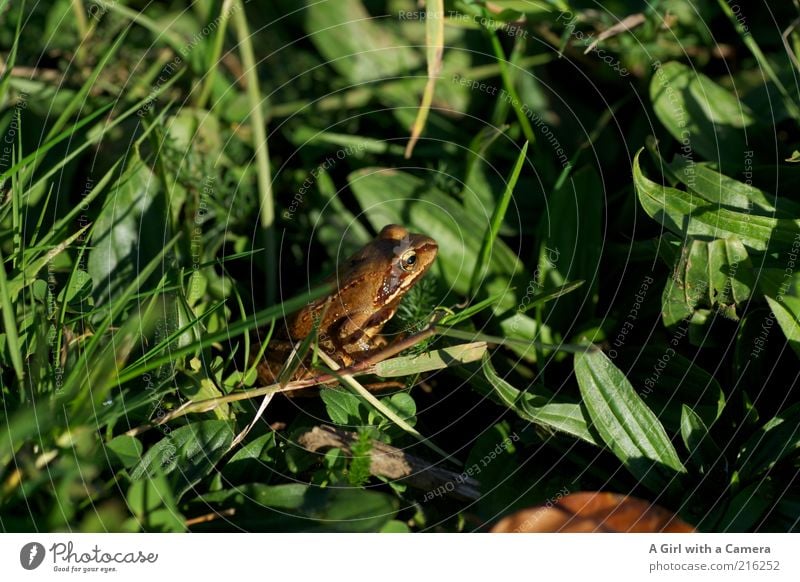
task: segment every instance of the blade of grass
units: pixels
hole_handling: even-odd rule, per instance
[[[87,125],[92,121],[104,114],[112,108],[114,104],[107,104],[79,122],[72,126],[71,130],[62,133],[55,138],[49,141],[30,154],[19,160],[8,169],[0,175],[0,185],[10,176],[54,147],[59,143]]]
[[[158,367],[185,355],[193,353],[217,342],[228,341],[240,334],[273,322],[305,306],[307,302],[330,294],[331,286],[323,286],[309,293],[291,299],[283,303],[271,306],[254,314],[250,318],[227,325],[225,329],[212,334],[205,335],[199,340],[173,350],[168,354],[151,359],[142,364],[129,366],[120,372],[119,382],[124,383]]]
[[[14,279],[9,282],[7,289],[12,301],[15,301],[20,291],[33,282],[34,278],[43,267],[56,256],[69,246],[87,230],[90,225],[87,225],[78,231],[65,240],[51,248],[42,256],[28,264],[23,261],[23,269]]]
[[[505,295],[505,291],[491,296],[457,313],[450,313],[441,318],[438,322],[442,325],[446,325],[453,326],[468,319],[477,313],[497,303]]]
[[[266,129],[262,108],[264,100],[261,95],[252,42],[244,8],[240,0],[236,0],[238,8],[234,13],[234,22],[240,46],[240,50],[247,86],[247,93],[251,111],[250,115],[253,137],[260,204],[260,223],[265,242],[264,266],[266,275],[266,299],[268,304],[273,304],[276,299],[276,246],[274,206],[270,161]]]
[[[488,267],[493,247],[506,212],[514,189],[518,180],[523,164],[525,160],[529,142],[525,141],[511,175],[507,181],[505,191],[495,207],[490,223],[485,233],[483,243],[471,277],[469,297],[475,297],[479,283]]]
[[[12,74],[13,67],[15,66],[21,30],[22,17],[27,12],[24,10],[25,2],[23,1],[20,8],[15,31],[14,40],[5,63],[5,69],[0,80],[0,103],[4,102]],[[0,14],[3,14],[6,1],[0,5]],[[3,179],[0,178],[0,189],[3,184]]]
[[[64,392],[69,395],[78,392],[86,375],[86,371],[90,368],[89,363],[105,339],[106,332],[111,326],[114,321],[123,311],[131,298],[141,286],[144,281],[162,264],[166,255],[180,238],[180,234],[176,234],[161,250],[137,275],[115,300],[112,308],[101,323],[96,326],[91,337],[87,343],[64,383]],[[88,395],[82,394],[71,403],[73,410],[81,407]]]
[[[62,232],[74,223],[74,219],[84,211],[83,209],[97,198],[111,181],[120,165],[124,162],[126,158],[118,158],[90,192],[82,199],[80,205],[76,205],[64,216],[59,219],[41,240],[40,245],[47,245]],[[34,187],[41,181],[47,179],[62,167],[96,142],[107,132],[114,128],[124,119],[138,109],[146,100],[142,100],[136,104],[103,130],[98,137],[85,140],[80,146],[40,177]],[[117,184],[125,180],[140,169],[141,162],[129,166],[117,180]],[[148,137],[152,127],[144,131],[134,144],[137,148]],[[158,117],[160,118],[164,115],[165,111]]]
[[[169,46],[180,55],[185,48],[187,43],[183,37],[173,31],[171,27],[175,22],[158,22],[152,19],[140,12],[123,5],[119,2],[110,1],[102,2],[102,6],[109,11],[114,12],[152,32],[156,36],[155,41],[163,37]]]
[[[523,313],[536,306],[540,305],[569,293],[577,289],[583,285],[586,282],[582,280],[578,280],[567,283],[556,288],[533,295],[530,302],[526,305],[521,307],[517,310],[519,313]]]
[[[127,34],[127,30],[123,30],[118,36],[114,43],[107,49],[84,83],[66,105],[61,113],[47,134],[46,140],[52,139],[54,135],[61,131],[74,112],[80,107],[85,106],[87,97],[92,89],[96,87],[96,82],[100,75],[124,41]]]
[[[21,189],[22,182],[18,173],[14,173],[11,177],[11,200],[12,232],[13,248],[17,250],[12,254],[12,266],[16,267],[19,259],[24,260],[21,227],[21,212],[23,193]],[[22,118],[19,110],[16,108],[13,114],[17,116],[17,121],[19,128],[17,136],[18,138],[16,146],[12,151],[12,165],[23,154],[21,138],[22,134]]]
[[[484,25],[485,32],[491,42],[492,48],[498,63],[501,77],[507,95],[506,99],[510,101],[511,106],[515,113],[527,141],[535,144],[535,136],[530,121],[525,113],[522,109],[522,102],[519,97],[515,88],[513,75],[509,69],[509,63],[506,59],[504,50],[496,31],[489,26]],[[492,22],[492,18],[482,18],[480,22]],[[518,37],[518,42],[522,38]]]
[[[747,28],[737,17],[734,13],[730,4],[725,0],[718,0],[721,9],[731,22],[743,42],[754,56],[760,67],[769,79],[776,87],[781,95],[785,106],[788,111],[796,121],[800,121],[800,108],[791,96],[786,88],[779,78],[772,66]]]
[[[224,43],[224,39],[231,13],[234,8],[234,4],[237,0],[224,0],[220,10],[219,21],[219,25],[214,38],[213,47],[208,56],[205,67],[207,71],[205,81],[196,105],[200,109],[204,109],[213,88],[220,62],[220,57]],[[236,8],[242,9],[240,4],[236,4]]]
[[[426,0],[426,12],[425,16],[427,55],[427,69],[428,77],[419,109],[413,125],[410,138],[404,153],[406,159],[410,158],[414,148],[425,126],[431,106],[437,80],[441,72],[444,47],[444,0]]]
[[[4,329],[6,337],[6,345],[15,373],[17,380],[21,383],[24,378],[24,369],[22,359],[22,352],[17,327],[16,317],[11,298],[11,294],[8,288],[4,258],[0,250],[0,308],[2,308],[3,315]]]

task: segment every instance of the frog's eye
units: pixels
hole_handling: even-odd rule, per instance
[[[416,262],[416,252],[412,250],[408,250],[400,258],[399,264],[401,268],[405,271],[410,272],[415,268]]]

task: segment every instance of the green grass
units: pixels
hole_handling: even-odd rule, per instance
[[[781,34],[799,15],[790,2],[775,11],[781,30],[756,9],[739,20],[726,2],[706,3],[698,16],[687,0],[656,2],[634,29],[614,34],[586,53],[587,41],[642,8],[636,1],[615,0],[594,11],[576,2],[430,2],[438,18],[411,19],[418,2],[337,0],[302,7],[284,0],[254,6],[235,0],[147,3],[125,0],[104,4],[0,2],[0,250],[0,531],[486,531],[499,517],[570,491],[606,491],[630,494],[663,506],[702,531],[797,531],[800,399],[795,379],[800,371],[800,167],[790,160],[800,145],[800,98]],[[259,383],[254,362],[280,338],[284,316],[334,289],[323,280],[389,222],[436,238],[440,255],[385,330],[394,347],[384,360],[359,362],[343,375],[321,353],[313,360],[327,385],[309,390],[306,382]],[[377,441],[400,448],[421,463],[455,472],[478,465],[479,499],[467,500],[371,473],[368,455]],[[334,425],[353,436],[350,451],[309,452],[297,443],[320,423]],[[387,379],[397,383],[390,391],[370,392],[364,387]],[[800,47],[800,33],[789,30],[788,46]],[[298,349],[313,354],[314,334]]]

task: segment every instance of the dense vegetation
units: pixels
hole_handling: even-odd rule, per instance
[[[498,0],[493,1],[335,0],[319,2],[208,0],[152,3],[135,0],[0,1],[0,352],[0,531],[482,531],[508,513],[584,490],[627,493],[665,507],[703,531],[796,531],[800,515],[800,394],[800,203],[798,2]],[[403,336],[410,348],[367,373],[290,398],[258,381],[254,363],[279,333],[282,317],[327,291],[320,283],[389,222],[437,239],[439,256],[385,330],[390,340]],[[375,474],[370,453],[396,449],[416,460],[415,480]],[[310,447],[324,426],[337,426],[346,446]],[[387,390],[364,393],[361,383],[400,382]],[[315,334],[298,349],[311,355]]]

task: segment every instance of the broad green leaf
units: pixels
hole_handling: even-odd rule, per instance
[[[651,490],[658,491],[672,484],[675,479],[685,472],[684,466],[659,420],[639,396],[625,376],[603,352],[593,351],[575,355],[575,372],[586,409],[593,425],[607,446],[622,462],[631,473]]]
[[[778,219],[730,210],[708,202],[696,195],[673,188],[664,186],[650,180],[642,173],[639,161],[641,150],[634,157],[633,170],[634,183],[640,203],[649,216],[666,228],[679,235],[712,238],[738,238],[745,246],[757,251],[765,251],[768,245],[785,246],[791,245],[800,235],[800,220],[788,219]]]
[[[265,485],[260,483],[252,484],[248,483],[235,488],[207,493],[197,498],[200,502],[210,504],[220,504],[224,507],[251,501],[261,506],[280,509],[298,509],[302,507],[306,495],[310,488],[308,485],[296,483],[277,485]]]
[[[131,476],[132,481],[150,477],[157,470],[171,478],[176,496],[178,499],[209,473],[220,459],[228,452],[234,435],[229,422],[218,420],[208,420],[195,422],[172,431],[165,437],[148,449],[141,461],[134,469]]]
[[[341,489],[325,491],[313,488],[304,499],[303,513],[317,520],[317,526],[306,527],[308,531],[373,532],[378,531],[394,518],[397,512],[397,500],[389,495],[375,491],[367,491],[360,489]]]
[[[87,266],[99,302],[106,303],[119,294],[121,289],[161,250],[169,239],[162,196],[158,194],[158,182],[152,172],[136,155],[130,165],[138,169],[134,173],[125,175],[125,179],[109,192],[105,203],[95,223],[91,239],[92,250],[88,254]],[[143,228],[144,223],[148,228],[146,237]]]
[[[603,242],[601,229],[603,222],[604,194],[602,182],[596,172],[590,167],[584,167],[564,182],[563,186],[550,196],[548,220],[543,222],[540,230],[542,241],[540,248],[538,266],[538,283],[542,286],[541,290],[556,288],[576,279],[588,282],[581,290],[552,302],[547,308],[543,317],[551,327],[564,331],[578,319],[591,316],[598,298],[599,272]]]
[[[765,297],[789,344],[798,356],[800,356],[800,322],[798,318],[799,313],[788,308],[786,304],[768,296]]]
[[[184,519],[177,510],[175,495],[170,484],[161,471],[156,471],[146,479],[134,481],[128,489],[126,500],[129,507],[145,531],[156,532],[174,532],[185,531]]]
[[[683,245],[677,257],[672,276],[668,277],[662,296],[662,318],[665,326],[671,327],[685,320],[691,316],[699,300],[696,295],[687,293],[686,273],[691,246]]]
[[[410,533],[411,531],[408,525],[404,522],[396,520],[393,520],[386,523],[381,529],[379,533]]]
[[[782,459],[794,453],[800,446],[800,404],[796,404],[782,412],[762,426],[743,446],[739,454],[738,469],[743,479],[750,479],[771,468]]]
[[[338,389],[324,388],[319,392],[331,420],[338,425],[349,426],[360,426],[362,425],[367,413],[366,409],[362,407],[361,400],[355,395]]]
[[[588,426],[588,422],[581,406],[577,403],[558,401],[554,398],[548,398],[530,393],[526,390],[520,391],[498,375],[492,365],[488,353],[483,358],[482,367],[486,378],[492,387],[494,395],[506,406],[521,417],[535,424],[554,430],[566,433],[592,444],[598,444]]]
[[[674,268],[673,276],[668,279],[662,298],[662,312],[665,325],[669,327],[674,325],[694,314],[698,306],[718,308],[727,316],[737,320],[736,305],[749,299],[754,285],[754,276],[750,259],[744,245],[737,239],[716,240],[709,242],[693,239],[686,242]]]
[[[119,435],[107,443],[106,447],[111,456],[116,458],[124,467],[129,468],[133,466],[141,460],[143,447],[141,442],[134,437],[126,435]]]
[[[252,440],[245,442],[222,467],[222,475],[226,482],[235,484],[257,480],[266,483],[272,481],[276,476],[274,468],[276,459],[280,453],[276,440],[276,432],[270,431]]]
[[[703,420],[688,406],[684,404],[682,408],[681,425],[681,436],[692,460],[705,473],[709,473],[710,469],[717,463],[724,460],[721,450],[711,437]]]
[[[406,74],[420,66],[421,62],[420,54],[397,36],[385,18],[379,21],[372,19],[360,0],[338,0],[334,2],[308,2],[304,12],[306,31],[311,41],[332,67],[352,83],[395,77]]]
[[[689,156],[695,151],[710,161],[739,163],[741,152],[745,150],[745,133],[741,130],[753,124],[754,117],[747,107],[735,96],[698,71],[675,61],[665,63],[656,69],[650,84],[650,95],[654,111],[661,122],[684,149],[682,153]]]
[[[417,411],[416,404],[412,397],[407,392],[399,392],[387,398],[383,398],[382,402],[404,420],[411,426],[416,425],[416,415]]]
[[[738,209],[766,216],[775,216],[781,218],[791,218],[800,215],[800,204],[789,199],[776,197],[750,184],[742,182],[715,171],[708,163],[692,163],[677,155],[669,165],[669,169],[672,175],[679,180],[692,192],[697,194],[709,202],[727,207],[733,210]]]
[[[746,249],[740,239],[724,239],[725,255],[715,267],[725,275],[724,284],[730,287],[730,299],[737,305],[743,303],[749,299],[755,286],[755,279],[753,271],[753,266]]]
[[[487,349],[487,344],[483,342],[474,342],[426,352],[418,355],[402,356],[382,361],[373,366],[371,370],[376,374],[383,377],[389,377],[406,376],[480,360]]]

